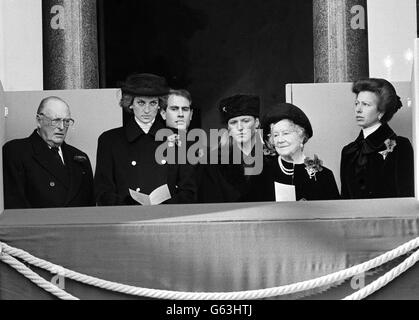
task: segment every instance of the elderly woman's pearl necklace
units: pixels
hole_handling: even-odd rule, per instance
[[[292,169],[288,169],[283,165],[282,158],[280,157],[278,157],[278,162],[281,170],[285,175],[290,176],[294,175],[294,165],[293,163],[293,167]]]

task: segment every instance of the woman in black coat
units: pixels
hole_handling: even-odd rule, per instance
[[[273,106],[263,119],[263,128],[265,133],[267,133],[264,168],[263,173],[260,178],[263,182],[263,188],[260,188],[260,197],[267,201],[333,200],[334,199],[339,199],[339,193],[334,176],[332,171],[325,167],[320,159],[315,155],[313,159],[306,157],[304,153],[304,147],[306,142],[313,136],[313,131],[309,120],[303,111],[294,105],[285,103],[281,103]]]
[[[259,121],[260,100],[259,96],[239,94],[220,100],[219,107],[220,114],[227,128],[217,148],[207,152],[207,156],[208,164],[200,165],[198,172],[198,201],[202,203],[252,202],[258,200],[254,191],[258,189],[255,185],[255,178],[262,170],[263,165],[262,150],[262,142],[258,135]]]
[[[159,109],[165,103],[165,97],[170,91],[164,78],[150,74],[139,74],[128,77],[121,89],[122,93],[120,104],[128,118],[122,127],[113,129],[102,133],[98,140],[97,161],[95,176],[95,193],[98,206],[139,205],[133,198],[132,194],[141,193],[148,195],[158,188],[167,185],[170,193],[170,199],[164,201],[165,204],[191,203],[196,202],[196,186],[193,167],[187,164],[183,165],[178,165],[174,163],[169,163],[165,160],[156,161],[156,153],[162,142],[155,139],[158,131],[165,128],[165,124],[158,113]]]
[[[396,134],[390,127],[388,123],[396,112],[403,106],[392,84],[383,79],[364,79],[354,83],[352,91],[356,94],[355,109],[355,118],[358,125],[362,129],[357,139],[343,148],[341,159],[341,169],[342,197],[346,199],[358,199],[404,197],[414,197],[414,167],[413,150],[409,140]]]

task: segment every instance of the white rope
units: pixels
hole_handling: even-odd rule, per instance
[[[49,282],[44,279],[30,269],[22,263],[11,256],[5,253],[1,254],[0,252],[0,261],[4,262],[28,279],[34,283],[41,288],[62,300],[79,300],[79,299],[69,294],[63,290]]]
[[[65,275],[65,277],[85,284],[108,290],[130,295],[159,299],[182,300],[248,300],[268,298],[296,293],[313,289],[333,284],[337,282],[366,272],[382,265],[419,247],[419,237],[395,249],[364,263],[347,269],[314,279],[277,287],[265,289],[234,292],[214,292],[210,293],[200,292],[181,292],[164,290],[150,289],[125,285],[85,275],[66,269],[61,270]],[[5,253],[16,257],[34,266],[53,272],[62,267],[53,264],[44,260],[37,258],[22,250],[13,248],[1,242],[0,245]]]
[[[384,275],[365,287],[351,295],[342,300],[361,300],[371,295],[382,288],[416,264],[419,260],[419,250],[418,250],[409,257],[402,263],[388,272]]]

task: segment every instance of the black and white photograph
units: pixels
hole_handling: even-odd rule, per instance
[[[142,300],[155,319],[264,319],[273,302],[296,300],[415,300],[419,298],[419,0],[17,0],[0,0],[0,241],[0,300]]]

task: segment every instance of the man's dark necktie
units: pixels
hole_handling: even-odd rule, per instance
[[[60,164],[60,165],[64,166],[64,164],[60,155],[59,154],[59,148],[57,147],[51,147],[51,151],[53,152],[54,157]]]

